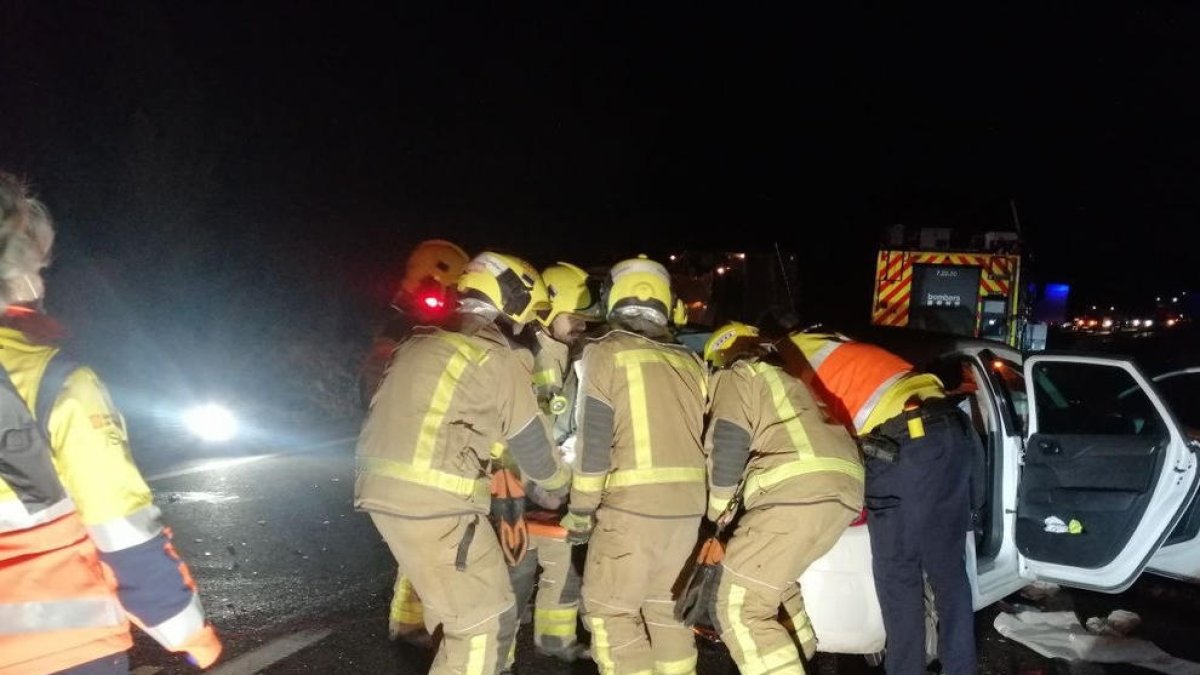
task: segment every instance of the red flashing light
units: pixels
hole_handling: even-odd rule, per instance
[[[428,295],[423,297],[421,301],[426,308],[433,309],[438,309],[442,307],[443,301],[435,295]]]

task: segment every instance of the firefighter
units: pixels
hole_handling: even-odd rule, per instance
[[[938,617],[939,655],[945,673],[975,673],[974,615],[965,559],[965,534],[971,530],[969,493],[972,460],[978,440],[967,416],[947,399],[942,382],[934,375],[916,371],[910,363],[880,347],[829,332],[797,332],[779,343],[786,350],[793,346],[792,357],[808,368],[838,417],[857,433],[866,458],[866,501],[874,578],[887,636],[885,667],[889,675],[925,673],[924,573],[933,589]]]
[[[514,569],[513,583],[519,607],[526,607],[536,582],[537,589],[533,617],[534,643],[538,650],[566,662],[572,662],[586,655],[588,650],[577,643],[576,632],[581,576],[573,560],[572,548],[558,522],[562,516],[556,503],[536,496],[528,518],[529,548],[526,559]],[[540,329],[536,331],[534,382],[543,411],[552,419],[555,441],[560,447],[574,444],[573,403],[577,382],[572,365],[576,356],[576,348],[589,323],[602,319],[597,296],[589,288],[589,274],[571,263],[560,262],[543,270],[551,305],[550,313],[539,318]],[[535,486],[530,494],[539,494]]]
[[[439,239],[421,241],[411,252],[406,260],[404,278],[390,305],[394,311],[374,340],[360,370],[359,381],[361,401],[364,409],[369,406],[372,397],[378,387],[396,344],[409,335],[414,327],[420,325],[442,325],[453,316],[455,303],[453,288],[470,257],[461,248],[452,242]]]
[[[709,458],[710,495],[707,515],[713,521],[734,516],[729,503],[740,483],[741,506],[722,564],[713,617],[717,629],[742,673],[776,674],[804,672],[796,642],[808,660],[816,652],[816,640],[806,615],[796,579],[816,560],[828,552],[862,509],[864,472],[857,445],[844,426],[826,413],[822,404],[805,383],[785,370],[781,358],[764,344],[756,327],[732,321],[713,332],[704,346],[704,357],[717,369],[711,380],[709,420],[704,438]],[[777,618],[782,604],[790,621],[782,622]]]
[[[434,326],[443,325],[454,316],[454,286],[470,257],[458,246],[446,240],[432,239],[417,243],[406,260],[404,277],[390,305],[394,311],[376,337],[361,367],[359,380],[362,405],[367,408],[380,383],[396,345],[411,334],[414,327],[420,325]],[[428,649],[432,644],[431,635],[425,630],[422,604],[410,581],[400,571],[394,586],[388,621],[388,637]]]
[[[692,632],[673,617],[672,588],[692,555],[706,503],[706,474],[702,438],[707,382],[705,366],[696,354],[674,340],[668,321],[679,323],[686,317],[682,303],[673,299],[669,274],[661,264],[641,256],[619,262],[610,270],[604,302],[610,330],[600,338],[588,341],[582,353],[579,392],[577,455],[568,514],[562,521],[572,543],[590,542],[585,565],[581,612],[592,637],[592,655],[604,675],[656,672],[671,675],[695,672],[697,656]]]
[[[500,671],[516,632],[516,609],[504,559],[494,530],[488,524],[491,466],[495,449],[506,447],[526,478],[561,496],[569,485],[569,470],[558,461],[530,383],[530,372],[513,347],[510,339],[539,312],[550,309],[545,287],[536,269],[518,257],[486,251],[472,259],[459,279],[456,324],[448,328],[421,327],[399,345],[365,421],[358,443],[355,506],[370,516],[424,604],[425,624],[431,634],[440,624],[443,635],[431,672],[485,675]]]
[[[44,287],[40,271],[47,263],[54,234],[48,212],[15,177],[0,173],[0,295],[5,310],[0,323],[0,403],[5,419],[0,463],[0,672],[12,674],[85,673],[100,675],[129,672],[126,651],[132,646],[131,621],[165,647],[203,668],[212,664],[222,651],[219,639],[207,621],[190,572],[175,550],[151,492],[133,462],[123,419],[94,370],[69,359],[44,338],[58,331],[41,309]]]

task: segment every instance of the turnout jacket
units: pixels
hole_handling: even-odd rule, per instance
[[[492,461],[506,447],[525,478],[539,483],[551,491],[567,487],[570,472],[559,463],[534,393],[529,365],[494,324],[487,324],[472,334],[437,328],[416,328],[410,338],[399,344],[364,423],[357,446],[355,505],[357,509],[419,518],[470,513],[488,514],[491,500],[489,486]]]
[[[630,332],[615,330],[586,344],[581,359],[577,412],[576,466],[573,477],[570,506],[572,513],[592,513],[600,506],[649,516],[694,516],[704,514],[706,491],[706,463],[702,440],[707,384],[706,368],[697,356],[683,345],[661,342]]]
[[[780,365],[756,358],[744,358],[712,375],[710,417],[705,440],[710,462],[710,517],[721,514],[739,481],[744,478],[743,499],[746,508],[778,504],[801,504],[835,500],[856,511],[863,507],[864,473],[857,445],[843,424],[830,416],[805,383],[787,373]]]

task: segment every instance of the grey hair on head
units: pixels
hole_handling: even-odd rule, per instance
[[[31,195],[27,184],[11,174],[0,171],[0,281],[0,300],[5,307],[16,302],[27,302],[39,300],[45,292],[39,270],[49,265],[54,236],[52,219],[46,206]]]

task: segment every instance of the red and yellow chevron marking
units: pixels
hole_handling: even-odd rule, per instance
[[[877,263],[876,301],[872,311],[872,323],[876,325],[899,326],[907,325],[909,316],[909,305],[911,296],[913,256],[907,252],[897,251],[880,251]]]
[[[932,252],[885,250],[878,252],[874,305],[872,309],[872,323],[876,325],[895,326],[904,326],[908,324],[912,287],[912,269],[914,264],[972,266],[981,267],[979,295],[979,304],[985,296],[999,295],[1007,297],[1012,289],[1012,283],[1018,264],[1018,256],[944,252]]]

